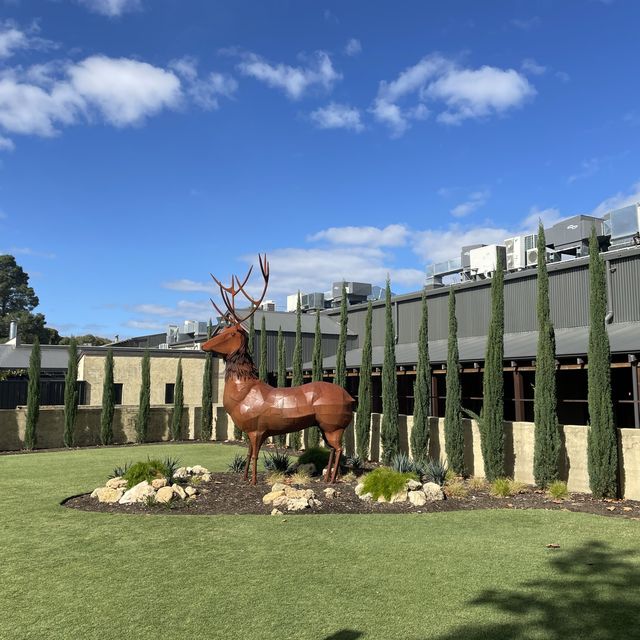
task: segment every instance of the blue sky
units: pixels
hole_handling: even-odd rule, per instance
[[[283,305],[287,292],[328,289],[332,281],[344,278],[382,284],[388,272],[397,293],[420,288],[426,264],[457,255],[461,243],[498,241],[535,225],[539,216],[548,222],[579,213],[601,212],[640,197],[639,3],[621,0],[477,2],[215,2],[211,0],[0,0],[0,252],[10,252],[30,274],[49,324],[65,334],[139,335],[185,319],[209,317],[210,271],[222,278],[245,272],[259,251],[270,255],[272,279],[268,296]]]

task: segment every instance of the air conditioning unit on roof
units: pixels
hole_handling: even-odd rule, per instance
[[[536,266],[539,260],[537,248],[532,248],[527,250],[527,266]],[[552,262],[556,262],[561,260],[561,256],[559,252],[556,252],[547,248],[545,251],[545,260],[547,263]]]

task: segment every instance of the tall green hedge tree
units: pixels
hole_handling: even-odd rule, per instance
[[[504,267],[502,259],[499,258],[497,267],[492,279],[491,288],[491,316],[488,333],[483,382],[483,400],[481,428],[481,442],[486,478],[491,482],[505,474],[504,450],[504,381],[503,377],[504,333]]]
[[[213,354],[209,352],[206,354],[203,374],[200,429],[200,440],[207,441],[211,440],[213,424],[213,411],[212,380]]]
[[[184,405],[184,399],[183,378],[181,357],[178,361],[174,389],[174,398],[172,414],[171,431],[172,440],[177,441],[181,439],[181,430]]]
[[[370,434],[372,406],[372,339],[371,335],[372,325],[372,303],[369,302],[366,315],[359,381],[357,414],[356,419],[356,450],[362,460],[367,460],[369,456]]]
[[[545,257],[546,251],[546,240],[543,226],[540,221],[538,232],[537,247],[538,251],[537,280],[537,300],[538,336],[535,377],[534,404],[535,441],[534,446],[534,478],[537,485],[544,488],[559,477],[559,457],[561,442],[557,414],[555,348],[555,335],[550,313],[549,286],[549,276]]]
[[[316,320],[314,341],[312,363],[312,381],[317,382],[323,380],[322,337],[320,319],[320,315],[318,311],[316,314]],[[321,436],[319,428],[316,425],[308,429],[306,434],[307,440],[306,446],[310,448],[319,446]]]
[[[458,475],[462,476],[466,475],[464,459],[464,435],[462,419],[460,369],[457,333],[458,331],[457,324],[455,291],[452,286],[449,293],[448,316],[448,338],[446,383],[445,416],[444,430],[445,434],[445,449],[449,467]]]
[[[141,384],[140,388],[138,412],[136,422],[136,442],[143,443],[147,441],[150,412],[150,388],[151,384],[150,375],[150,355],[148,350],[145,350],[141,365]]]
[[[250,356],[254,357],[255,343],[255,332],[254,315],[252,314],[250,318],[249,332],[248,343],[248,351]]]
[[[102,445],[109,445],[113,443],[113,419],[115,407],[114,368],[113,349],[108,349],[105,359],[104,369],[102,401],[101,416],[101,423],[100,440]]]
[[[36,336],[34,340],[30,356],[28,378],[27,408],[25,432],[25,449],[32,450],[36,447],[37,441],[37,425],[39,417],[40,399],[40,382],[41,360],[41,352],[39,340]]]
[[[259,374],[259,379],[264,382],[268,382],[268,372],[267,349],[267,337],[265,316],[263,314],[261,319],[260,342]]]
[[[78,385],[77,381],[78,373],[78,366],[77,343],[73,337],[69,342],[68,355],[68,366],[65,378],[64,407],[64,429],[63,440],[66,447],[73,447],[75,439],[75,424],[78,407]]]
[[[280,326],[278,330],[277,343],[277,387],[283,388],[286,387],[286,354],[284,337]],[[275,445],[282,447],[286,446],[286,434],[274,436]]]
[[[414,384],[414,398],[413,427],[411,435],[411,450],[414,460],[424,460],[428,459],[429,437],[429,404],[431,392],[431,386],[430,382],[431,374],[428,345],[428,310],[426,293],[423,289],[421,308],[421,317],[418,338],[418,350],[416,372],[416,378]]]
[[[387,278],[385,296],[385,330],[384,353],[382,373],[382,404],[383,412],[381,428],[382,459],[384,464],[389,464],[392,458],[399,451],[399,410],[397,390],[394,323],[392,313],[390,282]]]
[[[303,384],[303,363],[302,342],[301,319],[301,303],[300,292],[298,292],[296,311],[296,330],[294,350],[292,366],[293,367],[292,378],[292,386],[298,386]],[[289,444],[295,450],[301,449],[301,432],[297,431],[289,434]]]
[[[346,371],[347,328],[348,324],[347,299],[346,283],[343,280],[342,287],[342,295],[340,307],[340,316],[339,325],[340,329],[336,357],[336,373],[334,379],[334,383],[346,389],[347,378]]]
[[[605,262],[599,252],[597,235],[594,227],[591,234],[589,251],[590,299],[590,324],[588,354],[588,403],[590,423],[588,434],[588,467],[590,487],[594,496],[598,498],[615,498],[618,494],[618,459],[617,436],[614,421],[611,390],[610,361],[610,344],[605,322],[607,303]]]

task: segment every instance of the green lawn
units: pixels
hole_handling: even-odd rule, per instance
[[[58,504],[64,497],[95,488],[117,463],[159,455],[177,456],[185,464],[199,464],[222,470],[238,450],[227,446],[207,444],[147,446],[0,456],[0,639],[136,640],[261,639],[355,640],[359,638],[465,640],[531,638],[619,639],[640,632],[640,522],[561,512],[499,510],[427,515],[266,517],[148,516],[109,515],[65,509]],[[560,550],[545,549],[547,543],[560,543]]]

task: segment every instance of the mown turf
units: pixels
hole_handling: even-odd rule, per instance
[[[78,512],[58,506],[63,497],[90,490],[102,482],[114,465],[151,456],[178,456],[182,462],[223,470],[237,448],[210,444],[114,448],[0,457],[0,639],[144,640],[175,639],[355,640],[359,638],[465,640],[531,638],[630,638],[640,627],[640,555],[635,552],[640,538],[640,522],[561,512],[529,511],[474,511],[424,515],[267,517],[255,516],[133,516]],[[548,542],[562,545],[558,550],[546,549]]]

